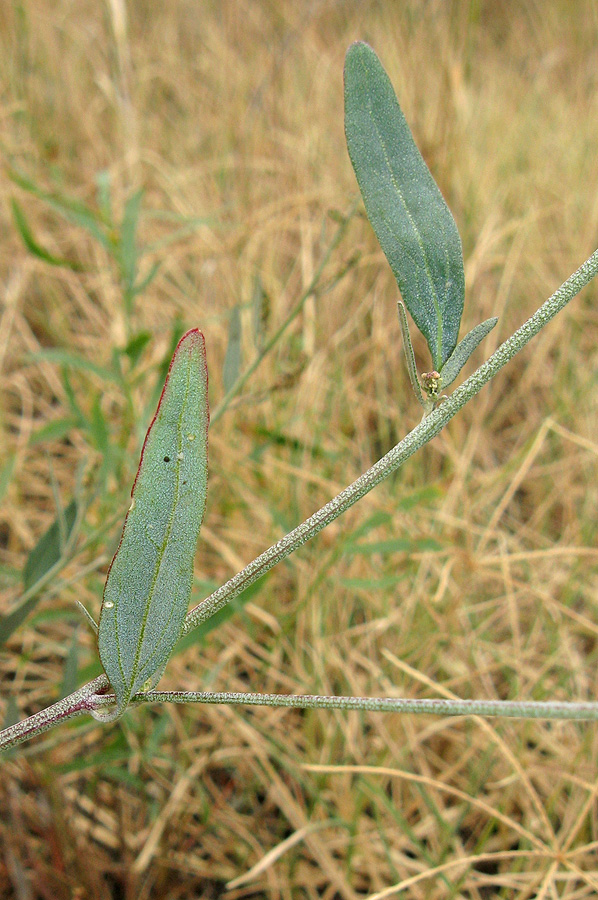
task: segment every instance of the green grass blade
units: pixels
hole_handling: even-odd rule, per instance
[[[117,698],[116,716],[123,712],[131,696],[162,671],[179,637],[191,593],[194,554],[205,505],[207,485],[207,442],[208,420],[207,375],[204,338],[195,328],[181,338],[173,357],[156,414],[147,433],[120,544],[108,572],[100,618],[98,639],[100,658]]]
[[[108,252],[112,253],[112,247],[109,235],[105,231],[100,215],[80,201],[67,197],[56,192],[49,192],[40,188],[30,179],[15,170],[9,170],[7,174],[12,181],[24,190],[43,201],[67,220],[83,228],[105,248]]]
[[[72,500],[54,521],[40,538],[35,546],[30,552],[23,570],[22,579],[26,598],[10,612],[0,617],[0,647],[4,645],[13,634],[35,609],[42,596],[41,592],[35,588],[60,561],[70,540],[75,536],[73,530],[77,523],[78,505],[76,500]]]
[[[29,589],[45,575],[60,559],[64,549],[64,545],[70,536],[77,518],[77,502],[73,499],[61,514],[62,520],[62,525],[57,517],[30,552],[23,571],[23,584],[25,589]]]
[[[70,352],[57,348],[48,348],[31,353],[29,357],[33,360],[43,359],[76,369],[82,371],[91,373],[99,377],[101,380],[114,382],[119,384],[121,380],[115,372],[105,367]]]
[[[240,310],[239,306],[234,306],[231,312],[227,348],[223,368],[223,385],[225,393],[229,391],[235,383],[241,371],[242,355],[241,339],[242,337],[242,330]]]
[[[464,299],[464,275],[461,243],[455,222],[414,141],[389,79],[374,51],[364,42],[356,42],[348,49],[345,64],[345,129],[348,149],[369,219],[398,283],[404,303],[428,343],[435,367],[439,370],[456,346]]]
[[[4,645],[13,634],[35,609],[41,598],[41,594],[37,594],[24,601],[12,611],[0,617],[0,648]]]
[[[120,260],[122,276],[127,290],[132,293],[136,279],[138,255],[137,248],[137,232],[143,195],[143,191],[139,190],[130,196],[125,205],[120,236]]]
[[[25,246],[31,254],[43,261],[51,265],[59,267],[66,267],[74,271],[82,271],[83,267],[76,262],[62,257],[57,257],[41,246],[35,238],[24,213],[17,201],[13,198],[11,201],[11,205],[14,221]]]

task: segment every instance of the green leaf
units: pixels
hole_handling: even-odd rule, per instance
[[[15,170],[8,170],[8,177],[17,185],[43,201],[67,220],[82,227],[111,253],[112,247],[109,235],[105,232],[100,215],[80,201],[67,197],[56,192],[49,192],[40,188],[30,179]]]
[[[132,695],[147,683],[156,684],[179,637],[187,609],[191,590],[195,549],[204,511],[207,486],[207,435],[209,422],[205,346],[202,334],[195,328],[182,337],[175,351],[156,413],[146,436],[119,547],[108,572],[99,624],[99,654],[107,676],[116,695],[117,709],[107,716],[98,712],[96,717],[113,719],[121,716]]]
[[[492,317],[472,329],[459,343],[440,371],[441,377],[441,389],[448,387],[456,378],[467,361],[479,344],[490,332],[494,328],[498,321],[498,317]]]
[[[128,342],[123,352],[128,356],[132,367],[136,366],[144,350],[152,338],[152,334],[148,331],[141,331],[134,335]]]
[[[29,439],[29,445],[32,446],[46,441],[59,440],[69,434],[71,430],[79,425],[79,419],[67,416],[50,421],[32,433]]]
[[[63,553],[65,544],[69,537],[76,522],[78,505],[73,499],[44,533],[30,552],[23,571],[23,582],[25,589],[29,589],[43,577],[60,559]]]
[[[369,219],[397,280],[404,303],[428,343],[435,367],[439,370],[456,346],[464,299],[464,275],[461,243],[455,222],[413,139],[389,79],[374,51],[367,43],[357,42],[348,49],[345,64],[345,127],[348,149]]]
[[[30,552],[22,573],[23,588],[29,596],[8,613],[0,617],[0,646],[4,645],[11,636],[36,607],[42,595],[36,587],[62,558],[67,543],[72,534],[77,520],[78,504],[73,499],[66,508],[57,517]]]
[[[68,351],[62,350],[58,348],[47,348],[30,354],[30,359],[43,359],[59,363],[66,366],[91,373],[103,380],[119,383],[119,379],[115,372]]]
[[[32,232],[22,209],[16,200],[12,199],[11,204],[14,220],[22,240],[26,247],[32,255],[51,265],[59,267],[67,267],[74,271],[82,271],[82,267],[76,262],[62,257],[58,257],[52,254],[38,243]]]
[[[239,306],[235,306],[231,312],[227,349],[223,366],[223,385],[225,393],[229,391],[236,381],[239,375],[241,367],[241,319]]]
[[[41,598],[41,594],[37,594],[23,602],[10,612],[0,617],[0,647],[4,645],[35,608]]]

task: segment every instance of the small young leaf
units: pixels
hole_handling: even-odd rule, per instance
[[[345,64],[345,127],[348,149],[369,219],[397,280],[404,303],[427,341],[435,367],[439,370],[456,346],[464,299],[464,275],[461,243],[456,225],[442,195],[416,146],[389,79],[374,51],[367,43],[357,42],[348,49]]]
[[[227,392],[233,386],[239,375],[241,367],[241,319],[239,306],[235,306],[232,310],[229,326],[229,331],[227,348],[223,368],[223,381],[224,391]]]
[[[204,338],[195,328],[182,337],[175,351],[156,413],[146,436],[119,547],[108,572],[100,617],[98,642],[101,661],[117,698],[117,710],[108,716],[97,714],[99,718],[116,718],[122,714],[132,695],[148,681],[155,683],[167,662],[178,639],[187,610],[191,590],[195,549],[205,506],[207,483],[207,443],[208,421],[207,376]]]
[[[441,389],[448,387],[456,378],[460,371],[479,344],[490,332],[494,328],[498,321],[498,317],[492,317],[472,329],[459,343],[451,355],[442,368],[440,373],[441,377]]]

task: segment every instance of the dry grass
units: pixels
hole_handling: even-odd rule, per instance
[[[131,2],[123,20],[121,1],[14,0],[0,6],[1,137],[4,160],[40,184],[93,203],[97,172],[110,170],[117,210],[135,186],[145,187],[142,241],[157,240],[173,226],[146,211],[206,217],[205,223],[160,253],[161,271],[139,301],[136,324],[153,333],[132,396],[137,414],[131,426],[119,386],[74,371],[73,382],[84,416],[98,408],[124,448],[104,469],[105,491],[88,508],[83,532],[88,540],[2,654],[3,696],[15,695],[22,715],[55,700],[77,620],[72,601],[77,596],[98,613],[102,579],[123,511],[157,365],[167,350],[173,321],[202,326],[207,338],[212,407],[219,403],[230,309],[242,303],[245,326],[257,275],[269,300],[268,333],[281,323],[306,286],[335,227],[330,210],[347,211],[357,190],[343,141],[341,73],[345,48],[357,37],[371,41],[391,75],[420,146],[451,205],[463,236],[468,292],[465,327],[497,313],[504,338],[595,248],[598,225],[598,3],[405,2]],[[87,722],[52,732],[1,762],[0,891],[1,898],[372,898],[399,894],[415,898],[583,898],[598,894],[598,738],[595,725],[218,708],[141,708],[110,728]],[[423,696],[595,699],[598,694],[597,408],[598,318],[593,285],[417,458],[263,582],[244,609],[172,661],[163,682],[174,687]],[[197,578],[219,583],[360,473],[418,421],[401,358],[393,279],[364,217],[357,217],[325,270],[325,285],[254,375],[240,401],[211,430],[208,510],[197,559]],[[57,346],[106,366],[125,333],[121,293],[109,258],[85,233],[3,178],[0,187],[2,305],[0,327],[2,461],[17,454],[0,515],[2,610],[13,607],[26,554],[56,515],[52,483],[67,503],[80,466],[90,486],[105,459],[83,428],[41,443],[31,436],[68,410],[60,366],[29,354]],[[16,196],[43,246],[82,264],[84,272],[51,267],[27,254],[11,219],[10,198]],[[79,682],[97,672],[93,639],[79,630]],[[413,552],[355,553],[354,543],[411,540]],[[422,552],[421,539],[434,539],[438,550]],[[246,359],[254,352],[246,327]]]

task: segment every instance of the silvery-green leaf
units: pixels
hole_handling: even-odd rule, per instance
[[[451,355],[442,368],[440,373],[441,377],[441,388],[443,389],[449,386],[455,379],[473,352],[479,344],[489,333],[494,327],[498,321],[498,317],[492,317],[472,329],[459,343]]]
[[[367,43],[357,42],[348,49],[345,64],[345,129],[348,148],[368,217],[397,280],[404,303],[428,343],[435,368],[439,370],[456,347],[464,299],[464,275],[461,242],[454,219],[420,153],[416,146],[389,79],[376,54]]]
[[[202,334],[195,328],[183,336],[175,350],[157,411],[146,436],[120,543],[109,570],[105,587],[98,632],[100,658],[117,700],[117,709],[107,716],[97,712],[96,717],[113,719],[121,715],[133,695],[162,672],[178,639],[187,610],[192,586],[193,563],[199,531],[204,512],[207,486],[207,435],[209,422],[205,346]]]

